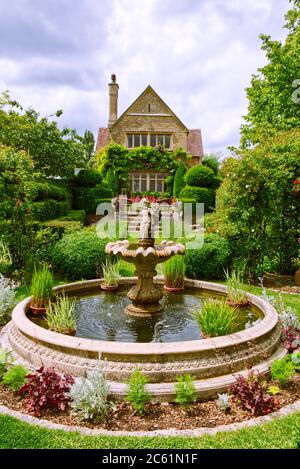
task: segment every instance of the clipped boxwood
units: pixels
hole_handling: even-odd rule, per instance
[[[34,219],[39,221],[43,221],[55,218],[57,217],[58,208],[58,204],[57,200],[50,199],[43,201],[33,202],[30,207],[31,213]]]
[[[198,249],[191,249],[186,251],[186,276],[197,279],[214,278],[216,279],[224,277],[224,269],[226,270],[229,266],[231,258],[231,249],[228,241],[216,233],[205,234],[204,245]]]
[[[203,203],[204,205],[205,212],[207,212],[214,208],[215,204],[215,191],[212,189],[207,188],[203,187],[195,187],[187,186],[182,189],[182,190],[180,194],[180,200],[182,201],[186,199],[192,199],[199,203]]]
[[[63,238],[62,237],[66,231],[70,232],[71,231],[80,230],[82,224],[78,221],[71,220],[57,219],[53,219],[55,220],[50,220],[45,222],[43,226],[46,228],[50,228],[52,233],[57,233],[59,238]]]
[[[72,280],[89,279],[96,278],[101,272],[101,267],[104,262],[105,264],[105,247],[108,241],[107,239],[100,239],[95,232],[84,230],[79,230],[64,235],[62,239],[55,244],[52,253],[52,262],[55,269],[61,272],[67,277]]]
[[[189,169],[185,175],[185,181],[188,186],[199,187],[211,187],[213,184],[215,175],[212,169],[206,166],[202,165],[198,165]]]

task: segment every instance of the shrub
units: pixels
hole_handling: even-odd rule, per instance
[[[261,382],[258,375],[254,371],[250,370],[245,378],[241,375],[237,376],[236,381],[231,387],[231,392],[233,393],[237,400],[245,409],[250,411],[252,415],[256,416],[268,414],[274,410],[277,404],[276,400],[266,392],[267,390],[267,385],[265,382]]]
[[[29,372],[26,368],[21,365],[16,365],[12,367],[3,375],[3,377],[2,382],[9,387],[15,391],[18,391],[21,387],[25,385],[26,381],[26,376],[27,376]]]
[[[57,217],[58,209],[58,203],[56,200],[52,199],[48,199],[48,200],[33,202],[30,206],[30,210],[32,217],[36,220],[41,221],[45,221]]]
[[[57,270],[61,271],[69,278],[74,280],[83,278],[88,279],[96,278],[99,268],[105,261],[105,247],[108,241],[107,239],[101,239],[93,232],[85,230],[81,230],[64,235],[62,239],[54,246],[52,254],[52,261]]]
[[[71,206],[70,201],[66,201],[61,201],[57,203],[57,216],[60,217],[65,216],[71,208]]]
[[[11,351],[7,350],[3,348],[0,348],[0,381],[10,366],[12,366],[14,359]]]
[[[228,270],[225,273],[226,278],[227,296],[229,301],[233,303],[247,303],[248,299],[246,294],[242,289],[242,278],[240,272],[233,270],[230,274]]]
[[[81,420],[95,420],[104,421],[107,417],[112,405],[108,400],[109,386],[102,372],[98,370],[94,371],[88,371],[87,378],[78,378],[71,387],[69,393],[70,399],[72,400],[70,405],[76,415],[77,414]]]
[[[207,155],[205,155],[202,160],[202,164],[207,167],[211,169],[214,173],[216,175],[218,174],[219,168],[219,163],[218,156],[211,154]]]
[[[204,303],[201,309],[196,309],[193,314],[193,316],[203,333],[210,337],[224,336],[235,332],[238,330],[240,325],[238,311],[225,303],[217,300],[211,300]]]
[[[69,189],[65,186],[54,182],[45,181],[43,182],[35,182],[35,183],[32,189],[32,201],[40,201],[48,199],[53,199],[59,201],[67,200],[71,198],[71,194]]]
[[[93,187],[97,185],[102,183],[102,177],[100,173],[94,170],[90,169],[81,169],[78,174],[73,178],[72,183],[77,186],[88,187]]]
[[[109,187],[111,189],[112,193],[114,196],[118,194],[119,190],[119,178],[117,173],[110,167],[107,172],[106,177],[106,181],[107,187]]]
[[[42,307],[49,301],[52,294],[53,285],[54,283],[53,276],[51,272],[45,263],[42,268],[34,271],[31,282],[30,292],[32,297],[31,304],[36,307]]]
[[[26,395],[26,406],[28,410],[33,411],[39,417],[43,411],[50,409],[65,411],[69,405],[70,399],[68,392],[70,391],[70,387],[74,382],[73,376],[67,375],[61,375],[57,373],[52,369],[45,369],[41,367],[34,373],[27,375],[27,383],[18,390],[20,395]]]
[[[218,398],[217,403],[218,407],[221,411],[226,412],[230,410],[231,408],[230,399],[230,395],[229,395],[225,393],[223,394],[218,394]]]
[[[279,381],[280,385],[283,387],[292,379],[295,373],[295,368],[290,355],[288,355],[283,358],[274,360],[271,366],[270,373],[271,371],[271,378],[275,380]]]
[[[102,184],[101,186],[91,187],[93,188],[87,187],[76,187],[74,190],[74,205],[76,209],[82,209],[91,214],[96,213],[96,209],[99,203],[99,200],[105,198],[110,198],[111,202],[112,193],[111,189]]]
[[[174,288],[183,288],[184,284],[185,270],[185,260],[184,256],[179,255],[175,255],[170,259],[163,265],[164,269],[165,282],[166,286]]]
[[[50,229],[52,233],[57,235],[58,239],[62,238],[63,235],[72,231],[76,231],[80,230],[82,226],[80,222],[78,221],[74,221],[70,220],[70,221],[59,218],[60,219],[56,219],[45,222],[44,225],[46,228]]]
[[[15,290],[16,285],[14,283],[7,279],[0,273],[0,325],[6,324],[10,319],[12,310],[15,305]]]
[[[135,411],[142,415],[144,412],[145,404],[149,402],[151,398],[149,392],[145,388],[146,384],[148,383],[148,379],[142,374],[140,370],[136,369],[131,375],[128,381],[128,390],[127,399],[131,404]]]
[[[181,162],[178,166],[175,173],[173,187],[173,196],[175,197],[179,197],[181,191],[185,186],[186,185],[184,177],[186,173],[187,169],[185,165]]]
[[[185,186],[180,193],[180,200],[187,199],[193,199],[198,203],[203,203],[204,205],[205,212],[209,211],[214,207],[215,203],[215,193],[213,189],[202,187],[197,187]]]
[[[203,278],[222,278],[224,274],[224,269],[228,267],[231,259],[231,249],[228,241],[217,234],[212,233],[205,235],[203,247],[196,249],[187,250],[186,255],[186,276],[200,279]]]
[[[63,294],[60,296],[56,296],[55,303],[49,303],[46,313],[46,321],[50,330],[58,332],[64,334],[71,334],[75,332],[77,324],[75,308],[75,302],[68,297]]]
[[[187,185],[187,186],[198,187],[210,187],[213,185],[214,177],[214,171],[208,167],[201,164],[190,168],[185,175],[185,181]]]
[[[175,386],[176,396],[175,402],[184,408],[188,409],[191,404],[196,401],[197,396],[194,382],[195,378],[188,374],[176,377],[177,382]]]

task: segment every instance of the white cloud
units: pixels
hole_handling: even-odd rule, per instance
[[[2,52],[0,44],[1,89],[10,89],[12,95],[26,105],[31,105],[46,115],[60,108],[64,109],[63,124],[82,130],[89,127],[96,133],[97,127],[107,125],[108,109],[107,85],[111,73],[116,73],[120,87],[119,98],[119,113],[123,111],[150,83],[189,128],[202,128],[205,150],[224,150],[227,145],[238,144],[241,117],[246,111],[245,87],[249,85],[251,76],[265,61],[258,36],[261,32],[282,38],[283,13],[289,8],[286,0],[134,0],[114,0],[110,3],[94,0],[78,0],[77,7],[70,11],[66,7],[74,2],[63,0],[65,9],[55,8],[56,0],[40,2],[26,0],[27,10],[21,10],[19,0],[11,0],[10,23],[6,17],[5,29],[8,40]],[[38,26],[38,37],[33,41],[38,17],[41,21]],[[30,4],[37,5],[36,12],[30,10]],[[19,5],[14,16],[13,4]],[[22,40],[18,41],[18,33]]]

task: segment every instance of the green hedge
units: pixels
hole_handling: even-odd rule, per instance
[[[185,181],[187,185],[187,186],[200,187],[209,187],[213,186],[214,178],[215,176],[213,170],[203,165],[198,165],[189,169],[185,175]]]
[[[52,260],[53,266],[71,280],[90,279],[95,278],[101,274],[101,268],[106,258],[105,251],[105,247],[108,241],[107,239],[100,239],[95,232],[84,230],[78,230],[64,235],[62,239],[54,246],[52,253]]]
[[[76,186],[87,187],[93,187],[102,182],[102,177],[100,173],[94,170],[90,170],[84,169],[86,170],[80,170],[80,172],[75,176],[74,177],[72,181],[72,185]]]
[[[69,220],[57,219],[53,219],[55,220],[49,220],[42,225],[46,228],[50,228],[52,232],[53,233],[57,233],[59,238],[62,238],[66,231],[72,231],[79,230],[82,226],[80,222],[79,221]]]
[[[112,191],[104,185],[98,185],[94,188],[86,187],[78,187],[74,188],[74,209],[81,209],[85,210],[88,214],[96,213],[96,209],[99,203],[99,200],[106,199],[111,200],[112,195]]]
[[[71,203],[67,200],[59,202],[53,199],[48,199],[48,200],[33,202],[30,206],[31,214],[34,219],[38,221],[43,221],[57,218],[57,217],[65,215],[71,207]]]
[[[43,182],[36,182],[33,187],[32,200],[35,201],[43,201],[47,199],[51,199],[61,201],[67,200],[71,198],[71,191],[62,183],[57,183],[45,181]]]
[[[225,239],[217,234],[214,233],[205,235],[204,243],[202,247],[198,249],[187,250],[186,255],[186,276],[197,279],[214,278],[216,279],[224,277],[224,269],[229,267],[231,259],[231,250],[229,242]]]
[[[201,187],[195,187],[187,186],[182,189],[182,190],[180,194],[180,200],[182,201],[188,199],[192,199],[199,203],[204,203],[204,207],[206,213],[207,212],[213,209],[215,205],[215,191],[212,189]]]

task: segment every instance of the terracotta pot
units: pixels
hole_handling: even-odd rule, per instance
[[[46,308],[44,307],[37,307],[33,305],[30,305],[29,307],[33,315],[38,316],[43,316],[46,312]]]
[[[184,288],[185,287],[170,287],[166,285],[164,285],[163,289],[169,293],[179,293],[183,292]]]
[[[300,286],[300,269],[298,269],[295,273],[295,284],[296,286]]]
[[[232,307],[246,307],[248,304],[249,303],[248,300],[239,302],[235,302],[231,301],[228,299],[226,299],[226,304],[227,304]]]
[[[101,287],[100,285],[101,290],[110,292],[113,291],[117,290],[118,289],[118,285],[111,285],[101,284]]]

